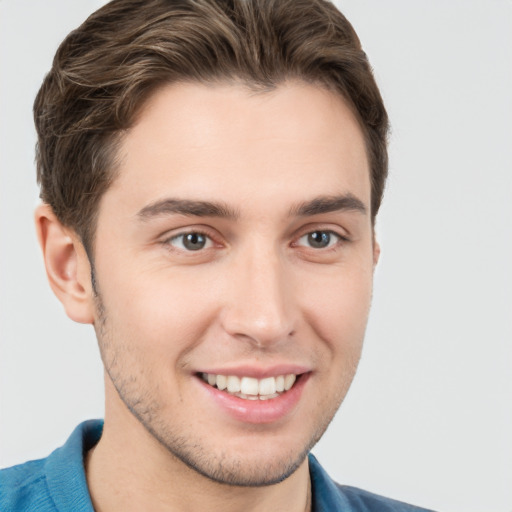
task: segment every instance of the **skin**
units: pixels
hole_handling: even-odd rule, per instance
[[[270,92],[256,94],[237,84],[215,85],[183,84],[166,86],[151,97],[133,128],[124,136],[120,150],[120,173],[101,200],[94,250],[95,290],[91,284],[91,265],[77,235],[59,224],[48,206],[41,206],[35,216],[51,285],[72,319],[94,324],[105,368],[106,402],[104,435],[87,458],[87,478],[95,510],[280,510],[301,511],[309,508],[309,476],[306,454],[324,432],[349,389],[360,356],[371,299],[373,272],[379,253],[371,223],[369,170],[362,133],[352,112],[340,96],[314,86],[291,81]],[[308,378],[292,411],[275,421],[258,424],[235,419],[206,394],[196,372],[245,366],[259,370],[288,363],[305,368]],[[153,206],[166,199],[221,203],[231,216],[181,214]],[[337,196],[354,199],[359,206],[320,212],[297,212],[304,203]],[[200,231],[207,241],[203,249],[188,251],[182,235]],[[310,232],[329,240],[326,248],[313,245]]]

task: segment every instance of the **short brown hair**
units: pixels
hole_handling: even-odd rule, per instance
[[[295,79],[322,85],[341,94],[355,112],[365,136],[371,176],[371,212],[373,221],[380,205],[387,174],[387,146],[388,118],[368,61],[354,30],[348,21],[330,2],[323,0],[114,0],[94,13],[77,29],[71,32],[60,46],[35,101],[34,114],[38,138],[36,154],[38,179],[42,200],[49,204],[60,221],[77,232],[87,249],[92,249],[99,200],[116,176],[116,149],[124,131],[132,126],[145,100],[161,85],[181,81],[209,82],[235,80],[263,90],[273,88],[286,80]]]

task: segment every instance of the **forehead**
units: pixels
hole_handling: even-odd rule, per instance
[[[124,204],[133,203],[134,208],[167,196],[181,196],[194,199],[222,197],[223,201],[239,203],[248,208],[253,205],[261,210],[262,201],[305,200],[305,196],[352,193],[369,205],[370,197],[369,171],[363,134],[355,117],[341,96],[320,87],[298,82],[282,84],[270,92],[255,92],[236,84],[207,85],[192,83],[173,84],[160,89],[150,98],[141,112],[136,123],[126,134],[121,145],[119,175],[104,197],[104,201],[122,197]]]

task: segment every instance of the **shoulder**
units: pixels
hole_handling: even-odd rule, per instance
[[[56,511],[48,489],[44,467],[46,459],[41,459],[14,466],[0,471],[0,510],[12,512],[23,511]]]
[[[2,470],[0,470],[0,512],[53,512],[62,511],[85,512],[93,512],[85,476],[83,456],[99,439],[101,435],[103,423],[97,420],[93,420],[82,423],[77,427],[63,446],[57,449],[47,458],[28,462]]]
[[[354,487],[341,485],[333,481],[319,463],[314,456],[310,454],[309,459],[310,476],[312,484],[313,504],[313,510],[316,512],[333,512],[337,511],[350,512],[433,512],[422,508],[417,507],[363,490]]]
[[[425,509],[392,499],[363,490],[358,488],[336,484],[337,489],[351,505],[353,511],[376,512],[433,512]]]

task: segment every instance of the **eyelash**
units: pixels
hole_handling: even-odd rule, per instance
[[[214,245],[214,240],[209,234],[199,230],[191,230],[189,231],[182,232],[172,236],[163,241],[164,245],[173,247],[173,248],[181,251],[193,253],[202,251],[209,248]],[[187,249],[185,246],[185,237],[189,236],[198,237],[202,237],[206,240],[205,243],[208,247],[200,247],[195,250],[193,249]],[[180,239],[182,240],[181,247],[175,247],[172,242]]]
[[[338,233],[332,230],[326,229],[314,229],[316,230],[309,231],[300,236],[297,242],[294,243],[295,246],[300,246],[299,242],[303,239],[310,237],[316,234],[322,234],[322,239],[327,236],[328,238],[328,245],[325,247],[313,247],[309,246],[307,247],[316,250],[323,250],[325,251],[334,250],[338,247],[343,243],[349,241],[347,237],[345,237]]]
[[[215,245],[215,241],[212,236],[204,231],[191,229],[187,231],[176,234],[164,240],[162,244],[177,250],[190,253],[199,253],[210,248]],[[326,229],[315,229],[304,233],[296,241],[292,243],[292,247],[303,247],[306,245],[299,244],[301,240],[316,234],[322,234],[322,238],[329,237],[328,244],[326,247],[316,247],[306,246],[306,247],[315,251],[323,252],[336,250],[342,244],[351,241],[346,237],[332,230]],[[186,237],[203,237],[205,241],[204,245],[194,250],[186,247]],[[181,247],[176,247],[173,242],[181,239]],[[194,243],[193,239],[189,242]]]

